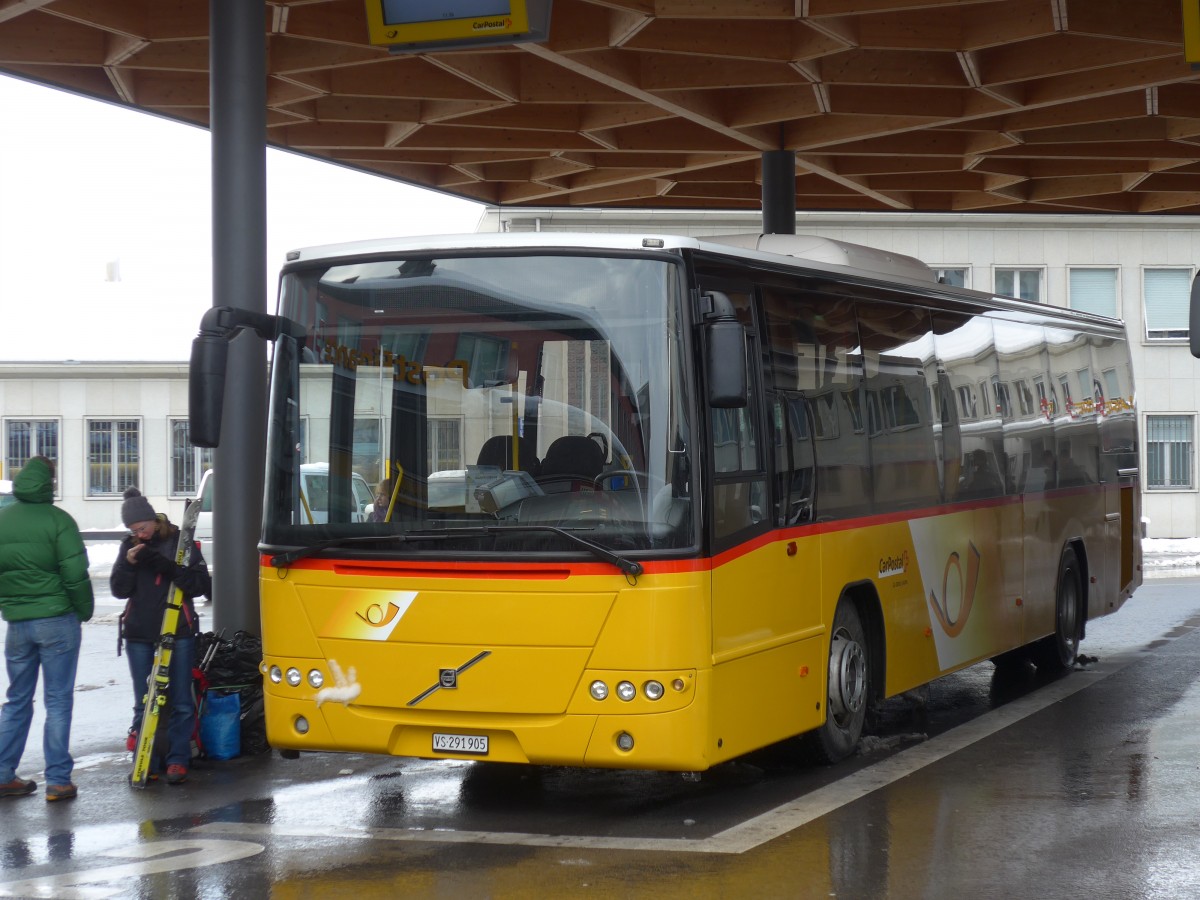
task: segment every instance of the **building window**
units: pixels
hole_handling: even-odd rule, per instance
[[[191,444],[189,437],[189,425],[187,419],[171,419],[169,424],[170,430],[170,495],[177,497],[190,497],[194,496],[201,477],[206,470],[213,468],[215,450],[209,448],[199,448]]]
[[[1117,296],[1118,268],[1070,268],[1069,273],[1069,306],[1073,309],[1114,318],[1118,315]]]
[[[938,282],[946,285],[963,288],[969,287],[969,269],[965,267],[952,267],[950,268],[935,268],[933,271]]]
[[[959,402],[959,406],[961,418],[965,420],[974,420],[978,418],[978,414],[974,392],[970,385],[965,385],[957,388],[956,390]]]
[[[1169,269],[1159,268],[1148,268],[1143,270],[1143,291],[1147,340],[1183,340],[1189,337],[1189,302],[1191,270],[1184,268]]]
[[[87,425],[88,444],[87,457],[88,466],[87,491],[88,496],[120,495],[129,487],[137,486],[140,479],[140,423],[136,420],[88,420]]]
[[[429,438],[430,472],[464,469],[462,454],[462,421],[457,418],[431,418],[428,423]]]
[[[11,480],[28,461],[33,456],[43,456],[55,463],[57,469],[59,454],[59,420],[22,420],[10,419],[5,422],[4,466],[0,476]]]
[[[1015,297],[1034,302],[1042,302],[1042,269],[1006,268],[997,268],[994,273],[996,293],[1003,296]]]
[[[1193,473],[1194,415],[1148,415],[1146,421],[1146,465],[1148,490],[1183,490],[1190,489],[1194,486]]]

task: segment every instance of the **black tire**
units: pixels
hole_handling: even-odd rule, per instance
[[[1083,580],[1080,565],[1073,549],[1067,547],[1062,556],[1059,567],[1055,614],[1055,633],[1035,642],[1031,648],[1031,656],[1039,671],[1046,673],[1063,672],[1073,667],[1077,658],[1083,631]]]
[[[807,753],[816,761],[830,765],[853,754],[862,735],[870,701],[871,671],[869,645],[858,611],[852,602],[842,601],[836,611],[830,637],[826,718],[823,725],[804,736]]]

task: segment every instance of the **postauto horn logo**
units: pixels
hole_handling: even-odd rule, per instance
[[[903,551],[897,556],[884,557],[879,560],[878,571],[878,577],[883,578],[892,577],[904,574],[907,570],[909,563],[909,556],[908,551]]]

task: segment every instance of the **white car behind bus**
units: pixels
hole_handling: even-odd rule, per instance
[[[314,524],[320,524],[329,520],[327,507],[329,470],[328,463],[311,463],[300,465],[303,495]],[[211,571],[213,567],[212,543],[213,527],[214,469],[204,472],[196,495],[201,504],[194,538],[200,543],[201,551]],[[351,515],[354,522],[363,522],[371,511],[374,496],[371,487],[361,475],[354,473],[352,480],[356,511]]]

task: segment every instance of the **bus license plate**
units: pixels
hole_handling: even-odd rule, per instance
[[[489,738],[485,735],[477,735],[434,733],[432,737],[434,752],[459,753],[466,754],[487,755],[489,751]]]

